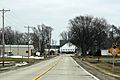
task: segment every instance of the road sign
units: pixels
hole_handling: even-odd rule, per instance
[[[111,55],[115,57],[116,55],[117,57],[117,55],[120,51],[120,50],[114,43],[111,48],[108,49],[109,53],[113,54]]]
[[[110,48],[108,51],[113,55],[111,56],[118,56],[116,55],[120,52],[119,48],[112,48],[114,47]]]
[[[109,50],[108,48],[109,53],[111,53],[113,57],[113,72],[114,70],[115,57],[116,57],[119,52],[120,54],[120,49],[118,48],[117,47],[113,42],[113,44],[112,46]]]
[[[117,53],[116,49],[113,49],[111,53],[113,54],[117,54]]]

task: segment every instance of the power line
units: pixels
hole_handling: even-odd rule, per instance
[[[24,19],[20,19],[22,18],[17,15],[13,13],[10,15],[6,15],[7,18],[4,19],[9,23],[7,24],[15,27],[13,28],[16,28],[21,27],[29,23],[25,21],[22,20]],[[11,22],[11,20],[12,20],[12,21]],[[22,28],[22,29],[23,29],[24,28]]]
[[[19,15],[17,15],[14,13],[12,13],[11,17],[13,17],[13,19],[20,23],[24,24],[28,24],[28,22],[23,20],[20,16],[19,18]]]
[[[14,27],[18,26],[12,22],[11,21],[11,20],[5,18],[5,20],[7,23],[7,25],[5,27],[9,26]]]
[[[3,50],[2,57],[3,61],[2,65],[4,66],[4,56],[5,50],[5,46],[4,33],[4,23],[5,25],[4,20],[4,16],[5,12],[7,12],[11,10],[6,10],[3,8],[4,9],[0,10],[1,13],[2,11],[2,19],[3,23],[1,24],[3,24],[2,28],[3,26],[2,33],[2,38]]]
[[[20,25],[23,24],[29,24],[27,23],[23,22],[23,20],[18,19],[16,15],[16,17],[11,15],[10,16],[6,16],[15,23]]]
[[[18,18],[10,16],[5,16],[8,17],[4,19],[7,20],[8,24],[9,26],[9,24],[15,27],[20,27],[24,26],[23,23],[23,22],[20,22],[23,20],[18,20]],[[11,20],[12,20],[12,21],[11,22]],[[26,23],[24,23],[24,24],[25,24]]]

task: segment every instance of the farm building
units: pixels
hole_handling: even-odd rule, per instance
[[[28,50],[28,45],[5,45],[5,56],[12,56],[10,55],[19,56],[28,56],[28,52],[27,54]],[[34,49],[33,45],[29,45],[29,54],[31,57],[32,53],[33,49]],[[0,47],[0,55],[2,55],[3,46],[1,44]]]
[[[75,51],[75,46],[68,42],[69,43],[67,43],[60,47],[60,52],[63,53],[74,53]]]

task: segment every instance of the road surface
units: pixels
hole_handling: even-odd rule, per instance
[[[46,70],[47,67],[51,65],[57,61],[59,61],[57,60],[61,57],[59,56],[54,58],[53,58],[49,60],[43,61],[39,63],[26,67],[15,70],[2,73],[0,73],[0,80],[34,80],[32,79],[38,75],[38,74],[44,72],[42,71]]]
[[[93,75],[89,73],[76,63],[73,59],[73,58],[68,55],[63,55],[62,58],[54,68],[53,68],[47,73],[39,78],[38,80],[100,80],[94,76]]]
[[[37,64],[27,67],[16,70],[11,71],[3,73],[0,73],[0,80],[100,80],[98,79],[94,76],[90,74],[77,64],[70,56],[65,54],[49,60],[41,62]]]

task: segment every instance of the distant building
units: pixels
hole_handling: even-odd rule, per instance
[[[5,45],[5,55],[8,56],[12,55],[19,56],[28,56],[28,52],[27,54],[28,50],[28,45]],[[29,45],[29,54],[31,57],[32,53],[33,49],[34,49],[33,45]],[[0,55],[2,55],[3,46],[1,44],[0,47]]]
[[[74,53],[75,51],[75,45],[73,45],[69,42],[67,43],[66,43],[60,47],[60,52],[63,53]]]
[[[57,51],[55,50],[59,50],[60,46],[58,45],[51,45],[51,49],[49,50]]]
[[[60,46],[58,45],[51,45],[50,48],[51,49],[47,48],[46,47],[45,52],[47,55],[50,50],[50,52],[53,51],[56,53],[59,53],[59,50]]]

